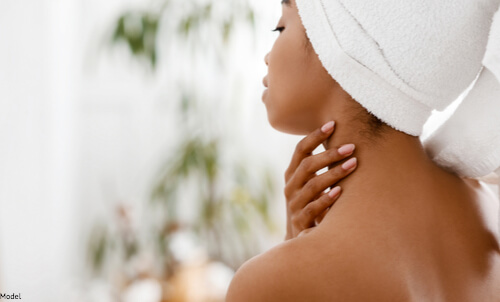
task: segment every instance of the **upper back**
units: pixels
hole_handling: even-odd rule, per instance
[[[447,193],[428,194],[439,198],[422,203],[421,208],[397,209],[397,213],[392,213],[387,209],[367,208],[353,212],[331,213],[329,221],[322,223],[311,232],[283,243],[248,262],[237,275],[239,280],[244,274],[253,281],[236,283],[233,288],[251,287],[251,293],[263,292],[267,296],[252,297],[260,301],[434,301],[500,301],[500,251],[498,242],[498,198],[482,184],[472,180],[464,180],[462,184],[455,187]]]

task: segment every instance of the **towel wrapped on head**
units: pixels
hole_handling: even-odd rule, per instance
[[[475,178],[494,184],[500,184],[500,45],[500,10],[498,10],[493,19],[486,51],[482,61],[483,67],[472,89],[451,117],[424,142],[424,146],[432,159],[442,166],[448,167],[461,176]]]
[[[415,1],[393,0],[296,0],[297,8],[308,37],[324,68],[354,99],[370,112],[393,128],[414,136],[421,136],[424,124],[434,110],[443,111],[473,84],[471,89],[453,115],[423,143],[426,152],[437,163],[463,177],[475,178],[500,184],[500,90],[500,0],[425,0]]]

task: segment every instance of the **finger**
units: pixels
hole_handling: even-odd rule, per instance
[[[327,208],[321,213],[317,216],[315,220],[316,224],[317,225],[321,223],[321,222],[329,211],[331,207],[330,205],[328,208]],[[331,205],[333,206],[333,205],[335,202]]]
[[[311,176],[314,177],[317,171],[326,167],[334,163],[342,160],[349,156],[354,152],[355,146],[354,144],[346,144],[337,149],[338,148],[333,148],[318,154],[310,156],[304,159],[300,164],[290,181],[297,182],[292,185],[302,186],[311,179]]]
[[[328,193],[324,191],[321,191],[320,193],[313,197],[312,201],[316,200],[320,198],[324,195]]]
[[[354,144],[346,144],[337,149],[338,148],[333,148],[318,154],[304,158],[295,172],[288,181],[285,188],[285,194],[290,200],[297,191],[296,188],[300,188],[318,174],[315,173],[319,170],[331,165],[332,163],[340,161],[351,155],[354,152],[355,146]]]
[[[332,206],[329,206],[321,213],[315,218],[315,222],[317,226],[321,221],[322,221],[324,217],[331,207]],[[321,192],[318,196],[313,199],[316,200],[322,197],[327,194],[332,190],[335,185],[332,185],[329,192]]]
[[[313,151],[324,141],[332,134],[334,129],[335,123],[334,121],[330,121],[314,131],[302,139],[297,145],[293,154],[290,164],[287,169],[285,175],[285,181],[288,182],[288,180],[293,174],[300,163],[304,158],[312,154]]]
[[[334,203],[336,199],[340,196],[341,190],[341,189],[338,185],[328,193],[324,195],[320,198],[314,201],[307,204],[299,215],[298,221],[300,226],[305,228],[310,227],[314,224],[315,219],[324,211]]]
[[[295,195],[301,191],[302,184],[301,185],[297,185],[294,183],[298,182],[294,180],[293,181],[294,177],[293,175],[292,178],[285,186],[284,191],[285,198],[286,196],[287,203],[292,200],[294,199]],[[313,173],[306,178],[306,180],[301,180],[300,183],[305,183],[310,180],[317,176],[317,174]],[[318,192],[318,194],[312,199],[310,200],[314,200],[319,198],[321,194],[324,194],[324,192]]]
[[[337,183],[339,181],[344,178],[355,170],[357,166],[357,157],[352,157],[341,165],[338,165],[326,172],[322,174],[315,177],[305,184],[297,197],[293,201],[290,205],[291,208],[302,208],[320,192],[323,191],[333,184]]]
[[[308,228],[301,231],[297,236],[297,237],[301,237],[299,236],[304,235],[312,231],[313,230],[312,226],[311,228]]]

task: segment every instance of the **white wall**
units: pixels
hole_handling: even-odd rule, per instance
[[[2,0],[0,4],[0,141],[3,145],[0,149],[0,292],[19,292],[26,301],[74,301],[82,290],[81,278],[87,230],[97,217],[102,217],[119,201],[138,207],[147,199],[151,185],[151,177],[170,149],[175,136],[172,125],[172,103],[168,99],[175,96],[175,83],[170,81],[173,73],[182,71],[183,66],[170,66],[155,79],[133,64],[128,64],[126,54],[118,52],[100,52],[104,31],[121,10],[146,1],[56,0]],[[237,107],[241,115],[233,124],[233,136],[241,129],[246,135],[236,138],[246,155],[259,154],[283,159],[276,170],[284,170],[288,160],[278,154],[291,153],[298,137],[285,136],[268,126],[265,109],[260,99],[262,89],[261,80],[267,69],[263,60],[276,35],[270,31],[277,21],[281,7],[277,2],[274,12],[267,6],[261,9],[273,19],[258,21],[267,34],[252,53],[244,38],[233,51],[241,56],[229,58],[240,66],[227,80],[233,83],[212,84],[206,74],[200,76],[207,89],[220,89],[252,79],[254,85],[243,92],[245,98],[233,99],[237,104],[225,107],[228,114]],[[267,151],[258,147],[262,142],[268,146]],[[257,52],[257,62],[248,58]],[[277,201],[276,208],[283,205]]]
[[[67,4],[60,6],[57,2],[24,0],[22,1],[0,1],[0,85],[1,115],[0,140],[3,146],[0,150],[0,254],[1,292],[20,293],[26,301],[37,301],[59,300],[59,290],[54,284],[60,284],[61,289],[65,286],[63,277],[68,275],[70,256],[69,250],[74,226],[71,222],[72,211],[75,204],[74,193],[74,183],[72,131],[74,121],[72,107],[74,100],[72,94],[73,74],[71,70],[71,39],[67,39],[74,29],[72,23],[62,18],[73,10]],[[62,22],[65,26],[59,27]]]

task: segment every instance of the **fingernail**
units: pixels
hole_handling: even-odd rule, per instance
[[[342,146],[338,149],[338,153],[342,155],[345,155],[350,154],[354,151],[355,147],[355,145],[353,144],[347,144]]]
[[[345,170],[349,170],[355,166],[357,162],[357,160],[355,157],[350,159],[349,160],[342,164],[342,168]]]
[[[334,187],[332,190],[330,190],[328,194],[330,196],[328,197],[333,197],[339,194],[341,189],[339,186]]]
[[[327,123],[322,126],[321,130],[323,133],[327,133],[331,131],[333,129],[335,121],[331,121]]]

